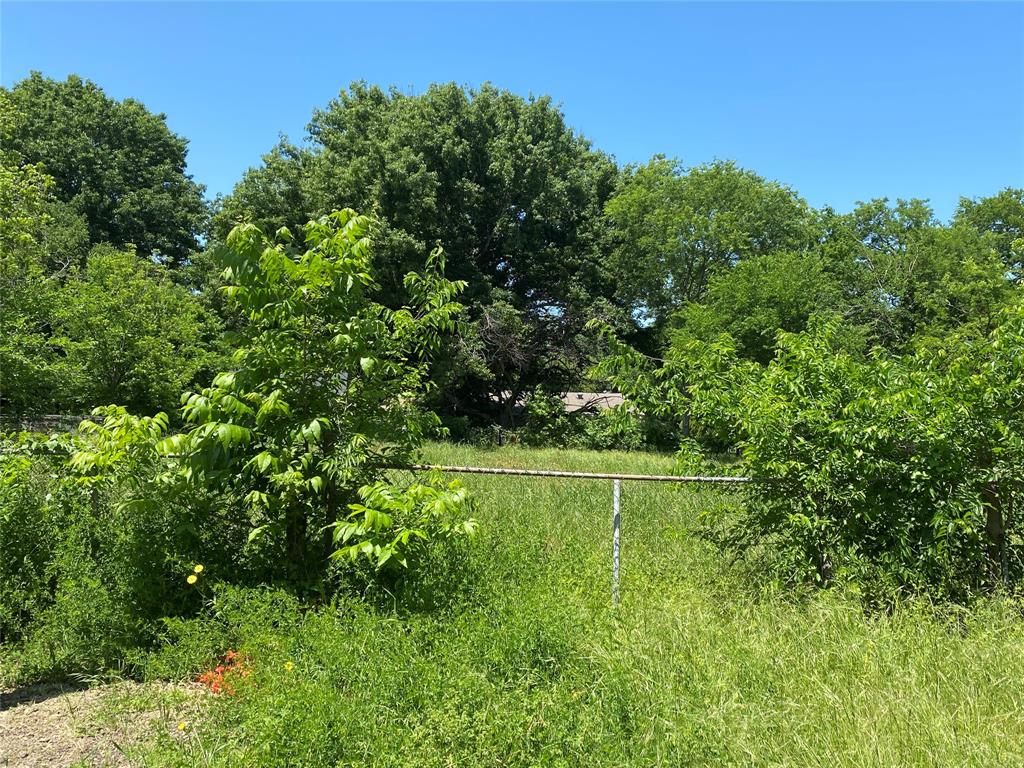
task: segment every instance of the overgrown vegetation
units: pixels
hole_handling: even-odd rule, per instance
[[[210,697],[205,714],[132,754],[157,766],[329,765],[408,766],[465,764],[635,766],[826,764],[840,766],[1016,765],[1024,758],[1021,689],[1007,682],[1021,676],[1023,631],[1014,604],[992,599],[966,611],[907,601],[889,613],[866,616],[856,596],[842,590],[799,596],[788,590],[757,590],[712,547],[690,533],[703,517],[721,515],[736,499],[716,491],[637,483],[623,484],[623,579],[620,611],[610,612],[610,483],[476,476],[467,481],[479,501],[480,537],[460,567],[439,575],[455,598],[443,611],[411,611],[403,601],[383,612],[351,598],[311,611],[282,591],[215,588],[201,618],[169,624],[160,650],[145,663],[146,674],[159,679],[191,678],[230,648],[245,656],[252,673],[236,682],[237,693]],[[663,473],[673,469],[673,460],[648,454],[507,448],[487,450],[431,444],[424,458],[435,463]]]
[[[523,99],[499,88],[434,85],[418,96],[356,82],[313,116],[302,148],[284,140],[212,206],[185,169],[187,143],[135,100],[116,101],[77,76],[58,83],[36,73],[0,94],[0,417],[18,424],[43,414],[93,414],[70,434],[11,434],[0,441],[0,684],[107,674],[215,681],[206,720],[142,747],[150,765],[937,765],[1008,765],[1024,762],[1020,695],[1022,627],[1024,429],[1024,189],[963,201],[946,223],[923,200],[871,200],[846,213],[812,208],[791,188],[724,160],[690,168],[663,156],[624,169],[570,127],[548,97]],[[434,436],[491,444],[491,434],[536,450],[431,446],[439,463],[535,463],[581,469],[741,472],[757,478],[738,493],[626,486],[624,608],[608,609],[607,487],[493,477],[468,483],[406,469]],[[615,409],[567,412],[563,393],[616,388],[627,400]]]
[[[230,574],[238,584],[275,583],[307,598],[375,586],[394,593],[420,564],[428,544],[442,547],[475,534],[468,496],[456,483],[440,489],[430,482],[395,488],[382,483],[387,467],[406,464],[437,417],[420,406],[429,385],[425,369],[443,334],[452,331],[462,306],[452,301],[462,286],[444,279],[442,253],[433,254],[430,273],[408,275],[409,306],[394,312],[370,300],[370,219],[346,210],[304,226],[304,247],[270,243],[253,225],[236,227],[223,250],[225,294],[247,321],[229,372],[218,374],[209,388],[182,396],[183,431],[168,434],[168,415],[136,416],[121,406],[100,407],[73,435],[37,444],[29,437],[0,457],[0,539],[4,540],[0,574],[5,582],[0,638],[22,644],[18,675],[27,679],[102,669],[130,657],[154,639],[158,620],[194,612],[202,603],[201,590],[182,587],[199,582],[203,568]],[[356,567],[366,559],[371,567],[365,574]]]
[[[621,168],[569,126],[549,98],[524,99],[489,85],[473,91],[445,83],[414,96],[357,82],[313,115],[304,147],[284,141],[241,179],[233,192],[208,210],[184,166],[187,143],[137,102],[110,100],[96,85],[73,77],[58,83],[37,74],[0,93],[4,249],[0,400],[7,418],[43,412],[83,412],[114,401],[149,415],[169,408],[156,370],[188,360],[173,377],[199,390],[229,351],[219,343],[221,329],[240,330],[245,321],[225,303],[214,255],[237,222],[252,222],[268,236],[348,206],[377,215],[373,299],[394,311],[404,303],[403,275],[424,270],[434,245],[444,246],[450,278],[465,281],[463,327],[443,344],[432,362],[433,408],[460,437],[500,424],[505,430],[524,426],[526,400],[562,391],[605,388],[587,374],[604,351],[584,325],[597,317],[641,352],[660,357],[679,333],[707,343],[724,331],[736,341],[741,356],[765,364],[773,357],[777,331],[803,332],[816,315],[838,313],[850,338],[900,354],[964,327],[986,333],[1002,309],[1019,303],[1024,227],[1024,190],[1009,187],[982,199],[964,199],[949,222],[939,222],[925,200],[871,200],[846,213],[812,208],[792,188],[725,161],[690,167],[658,155],[646,164]],[[95,248],[109,264],[111,250],[149,262],[102,302],[95,293],[111,267],[89,266]],[[150,291],[164,310],[140,323],[128,323],[135,296],[148,295],[139,279],[162,286]],[[113,340],[124,346],[116,378],[100,364]],[[89,316],[110,318],[103,329],[84,322]],[[168,281],[187,290],[166,291]]]
[[[866,355],[850,343],[843,326],[833,319],[803,334],[779,334],[777,354],[765,367],[742,359],[728,338],[711,346],[682,338],[666,360],[653,362],[622,345],[603,365],[642,410],[689,425],[707,443],[735,442],[744,457],[740,468],[760,481],[749,485],[741,516],[712,526],[715,538],[737,553],[776,567],[786,582],[850,580],[875,600],[904,589],[962,601],[982,591],[1014,589],[1021,576],[1024,537],[1015,510],[1020,509],[1024,468],[1021,419],[1024,390],[1024,314],[1018,309],[1002,314],[988,335],[964,333],[899,357],[877,349]],[[685,455],[699,459],[699,447],[694,439]]]

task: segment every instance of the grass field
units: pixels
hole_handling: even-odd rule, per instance
[[[474,476],[463,479],[479,497],[480,536],[455,574],[437,573],[435,579],[455,595],[453,603],[429,610],[373,608],[355,598],[318,611],[300,612],[283,595],[225,597],[214,618],[177,628],[178,642],[157,654],[148,666],[154,676],[174,674],[176,661],[226,634],[250,659],[251,671],[234,696],[212,697],[203,717],[184,725],[176,736],[161,735],[136,754],[150,765],[280,766],[1024,766],[1024,626],[1016,606],[994,601],[962,614],[939,617],[924,606],[908,607],[886,615],[866,616],[854,597],[830,592],[801,598],[760,588],[691,533],[694,516],[723,502],[720,491],[628,482],[623,485],[622,605],[610,608],[610,484],[606,481]],[[432,445],[425,458],[436,463],[644,472],[666,472],[672,460],[652,455]]]

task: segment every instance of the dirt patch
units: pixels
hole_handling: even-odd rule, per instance
[[[196,685],[118,683],[83,689],[58,685],[38,685],[0,693],[0,768],[68,768],[72,766],[114,766],[119,768],[139,764],[130,757],[132,748],[163,730],[173,738],[182,738],[198,715],[205,697],[204,690]]]

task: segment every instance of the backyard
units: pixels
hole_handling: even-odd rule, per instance
[[[995,766],[1024,762],[1024,628],[1016,605],[995,598],[970,611],[912,602],[887,613],[866,614],[857,595],[838,590],[798,594],[763,588],[692,533],[699,514],[728,514],[729,494],[716,489],[624,481],[622,495],[622,599],[618,610],[610,606],[611,482],[474,475],[465,480],[479,499],[480,534],[456,572],[442,574],[449,603],[419,607],[345,599],[311,610],[273,591],[212,590],[208,614],[182,624],[142,665],[148,685],[99,689],[97,706],[79,715],[85,732],[116,722],[135,735],[124,744],[132,765],[327,765],[590,765]],[[466,447],[432,443],[424,459],[439,464],[647,473],[670,473],[674,460],[653,454]],[[229,649],[244,657],[249,674],[239,674],[230,692],[207,694],[193,682]],[[202,574],[215,585],[218,573]]]

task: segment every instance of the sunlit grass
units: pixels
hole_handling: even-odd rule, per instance
[[[151,765],[596,766],[776,765],[783,766],[1005,766],[1024,764],[1024,626],[1014,605],[994,601],[956,615],[915,604],[885,615],[866,615],[854,596],[831,592],[801,598],[756,586],[692,533],[695,516],[729,500],[721,491],[624,482],[622,605],[611,608],[611,482],[490,476],[462,477],[478,496],[481,531],[455,604],[433,611],[382,610],[351,599],[332,609],[284,617],[281,628],[264,619],[251,621],[238,636],[255,669],[236,697],[219,697],[205,723],[177,742],[169,737],[150,745],[147,757]],[[431,463],[661,473],[671,469],[672,458],[654,455],[431,445],[424,456]]]

